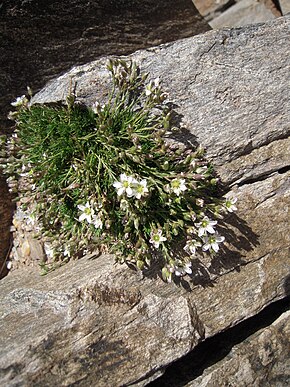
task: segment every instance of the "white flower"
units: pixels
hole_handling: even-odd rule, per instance
[[[146,85],[145,88],[145,95],[148,96],[152,94],[152,84],[150,83]]]
[[[70,250],[68,246],[65,246],[63,253],[63,256],[67,257],[71,257],[71,254]]]
[[[11,102],[11,105],[15,107],[21,106],[27,103],[28,101],[25,95],[21,95],[23,96],[17,97],[15,101]]]
[[[102,229],[103,225],[103,223],[100,217],[95,215],[93,217],[93,223],[95,227],[95,228],[99,228]]]
[[[197,248],[202,246],[201,242],[197,241],[198,240],[190,239],[192,240],[188,240],[184,248],[185,251],[189,254],[195,255],[196,251]]]
[[[6,263],[6,266],[9,271],[12,267],[12,263],[9,259]]]
[[[156,88],[160,86],[160,77],[156,77],[158,78],[154,79],[154,85]]]
[[[207,234],[207,233],[214,234],[215,232],[213,226],[217,224],[217,221],[211,221],[206,215],[201,222],[197,223],[195,223],[195,225],[198,229],[198,236],[201,237]]]
[[[91,208],[89,202],[87,202],[85,206],[83,205],[77,205],[78,209],[82,211],[82,213],[79,217],[79,221],[87,220],[88,223],[92,223],[94,214],[94,209]]]
[[[218,234],[214,235],[206,236],[203,238],[204,244],[202,248],[204,252],[205,251],[212,249],[214,252],[218,252],[219,248],[219,246],[218,244],[223,242],[225,239],[225,237],[221,236]]]
[[[44,249],[45,253],[48,258],[53,258],[54,256],[54,250],[51,245],[47,244],[49,243],[44,243]]]
[[[166,241],[167,239],[166,237],[162,236],[162,230],[158,229],[157,231],[151,232],[151,237],[149,241],[155,248],[159,248],[160,243]]]
[[[226,198],[225,205],[225,207],[228,212],[232,212],[237,210],[237,206],[236,208],[235,203],[237,202],[237,198],[233,197],[235,198]]]
[[[101,108],[101,107],[98,101],[97,101],[92,105],[92,109],[95,114],[98,114],[100,112]]]
[[[147,183],[148,182],[144,179],[139,182],[137,180],[134,182],[133,189],[133,195],[138,199],[139,199],[143,196],[145,196],[148,192]]]
[[[134,193],[133,190],[133,184],[135,183],[135,179],[131,176],[127,176],[126,174],[121,174],[120,177],[120,181],[117,181],[113,183],[114,189],[115,187],[117,191],[117,195],[120,196],[125,192],[126,193],[128,197],[132,197]]]
[[[186,274],[192,274],[191,262],[189,262],[184,265],[180,266],[178,265],[174,267],[175,271],[176,272],[174,272],[176,276],[182,276]]]
[[[175,179],[171,181],[171,188],[174,193],[178,196],[179,196],[181,192],[184,192],[187,188],[185,184],[185,179]]]

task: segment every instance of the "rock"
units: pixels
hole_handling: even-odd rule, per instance
[[[242,0],[230,8],[219,16],[210,21],[210,26],[215,29],[226,27],[234,27],[245,26],[245,25],[263,22],[274,19],[275,15],[262,3],[255,0]]]
[[[208,148],[208,155],[215,165],[224,182],[239,199],[237,214],[228,218],[221,231],[227,238],[228,244],[212,262],[195,261],[195,273],[189,282],[183,280],[179,286],[165,284],[157,277],[142,277],[126,267],[114,265],[113,256],[88,257],[70,263],[42,278],[36,270],[28,269],[16,270],[0,282],[1,307],[0,379],[2,385],[80,385],[116,386],[134,384],[142,387],[158,377],[170,363],[188,353],[202,341],[228,329],[256,314],[275,301],[283,299],[289,292],[289,228],[290,177],[288,153],[290,125],[288,72],[289,16],[265,24],[230,30],[212,31],[202,35],[134,53],[129,58],[137,61],[153,77],[160,76],[175,105],[176,114],[184,128],[177,139],[195,141]],[[77,67],[50,83],[34,97],[34,102],[49,102],[65,99],[70,81],[76,82],[76,93],[79,100],[91,105],[96,98],[103,99],[108,91],[109,77],[105,69],[106,57],[83,66]],[[263,339],[271,332],[281,328],[269,328]],[[261,361],[268,361],[266,352],[261,355]],[[281,336],[277,334],[275,341],[280,342]],[[280,370],[286,364],[282,358]],[[282,156],[277,158],[279,148]],[[279,349],[277,359],[281,358]]]
[[[223,12],[230,7],[235,4],[235,0],[193,0],[193,2],[196,7],[200,13],[207,21],[211,20],[219,15]]]
[[[216,18],[225,13],[225,17],[221,17],[219,24],[215,28],[221,28],[227,26],[232,26],[232,17],[236,22],[240,22],[239,17],[244,18],[246,12],[250,18],[250,22],[255,20],[260,17],[262,9],[267,15],[269,10],[274,16],[279,17],[282,15],[276,2],[271,0],[259,0],[259,5],[253,3],[252,1],[251,5],[255,4],[255,8],[246,8],[241,12],[241,3],[238,7],[237,4],[245,0],[193,0],[193,2],[203,17],[211,24],[211,21]],[[243,21],[243,24],[238,24],[241,25],[250,24]],[[266,21],[267,19],[263,20]]]
[[[204,374],[192,381],[184,386],[188,387],[210,387],[219,386],[223,387],[231,385],[234,386],[285,386],[289,385],[290,379],[290,311],[287,311],[278,318],[274,323],[251,336],[244,342],[234,347],[226,357],[207,369]]]
[[[280,7],[283,15],[285,15],[290,12],[290,4],[288,0],[279,0]]]

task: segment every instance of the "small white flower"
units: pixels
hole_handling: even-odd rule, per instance
[[[148,96],[152,94],[152,84],[150,83],[146,85],[145,88],[145,95]]]
[[[166,241],[167,239],[166,237],[162,236],[162,230],[158,229],[157,231],[151,232],[151,237],[149,241],[155,248],[159,248],[160,243]]]
[[[139,182],[137,181],[136,180],[133,186],[133,195],[138,199],[139,199],[143,196],[145,196],[148,192],[147,183],[146,179],[144,179]]]
[[[182,191],[183,193],[187,188],[185,184],[185,179],[175,179],[171,181],[171,189],[178,197]]]
[[[190,239],[192,240],[188,240],[184,248],[185,251],[189,254],[194,255],[196,254],[196,250],[197,248],[202,246],[201,242],[198,241],[194,239]]]
[[[6,266],[9,271],[12,267],[12,263],[9,259],[6,263]]]
[[[23,95],[21,96],[16,98],[16,100],[12,102],[11,103],[12,106],[17,107],[21,106],[27,103],[28,101],[25,95]]]
[[[227,211],[232,213],[232,212],[237,210],[237,206],[236,208],[235,203],[237,202],[237,198],[233,197],[235,198],[226,198],[225,205],[225,207]]]
[[[154,85],[156,88],[160,86],[160,77],[156,77],[158,78],[154,79]]]
[[[54,250],[51,245],[47,244],[49,243],[44,243],[44,249],[45,253],[48,258],[53,258],[54,256]]]
[[[133,186],[135,182],[135,180],[132,176],[128,176],[125,174],[121,174],[120,177],[120,181],[117,181],[113,183],[114,189],[115,187],[117,191],[117,195],[120,196],[125,192],[128,197],[132,197],[134,194],[133,190]]]
[[[207,233],[214,234],[215,232],[214,228],[212,227],[215,226],[217,223],[217,221],[211,221],[206,215],[201,222],[197,223],[195,223],[195,225],[198,229],[198,236],[201,237],[207,234]]]
[[[97,101],[92,105],[92,109],[95,114],[97,114],[101,111],[101,107],[98,101]]]
[[[214,252],[218,252],[219,248],[219,246],[218,244],[223,242],[225,239],[225,237],[221,236],[218,234],[214,235],[206,236],[203,238],[204,243],[203,248],[202,246],[203,251],[211,250],[211,248]]]
[[[175,271],[176,272],[174,272],[176,276],[184,276],[186,274],[192,274],[191,262],[190,262],[183,265],[178,265],[174,267]]]
[[[103,223],[100,217],[95,215],[93,217],[93,223],[95,227],[95,228],[99,228],[102,229],[103,225]]]
[[[87,202],[85,206],[83,205],[79,205],[77,206],[80,211],[82,211],[82,213],[79,217],[79,221],[87,220],[88,223],[92,223],[94,214],[94,209],[91,208],[89,202]]]
[[[68,246],[65,246],[63,253],[63,256],[68,257],[70,258],[71,256],[71,252]]]

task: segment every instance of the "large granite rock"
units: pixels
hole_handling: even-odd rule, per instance
[[[161,76],[165,87],[176,105],[175,109],[184,127],[180,139],[196,141],[205,146],[223,181],[239,198],[237,214],[228,218],[223,231],[229,241],[226,247],[211,263],[196,261],[196,272],[189,283],[185,281],[179,286],[165,284],[157,277],[143,278],[126,267],[115,266],[113,256],[88,257],[71,263],[44,277],[40,277],[37,271],[29,269],[14,271],[0,283],[1,337],[0,378],[2,385],[117,386],[134,384],[141,386],[158,377],[168,364],[186,354],[200,342],[223,331],[256,314],[270,304],[289,295],[289,205],[290,201],[289,138],[290,128],[288,55],[290,18],[285,17],[266,24],[231,30],[217,31],[138,52],[130,56],[154,77]],[[76,83],[76,95],[82,101],[90,105],[98,96],[102,100],[108,91],[109,76],[105,69],[105,58],[74,69],[53,81],[34,98],[34,102],[58,101],[66,97],[71,80]],[[283,361],[278,353],[277,362]]]

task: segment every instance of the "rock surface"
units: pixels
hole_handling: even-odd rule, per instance
[[[113,256],[103,256],[93,259],[88,257],[71,263],[44,277],[31,269],[14,271],[0,283],[1,338],[0,377],[2,386],[40,385],[116,386],[133,384],[142,386],[157,378],[168,364],[186,354],[200,342],[223,331],[256,314],[274,301],[282,299],[289,293],[289,251],[290,247],[289,222],[290,187],[289,154],[290,113],[289,108],[289,64],[288,55],[290,18],[285,17],[266,24],[231,30],[215,31],[135,53],[130,58],[135,60],[154,77],[161,76],[164,86],[176,104],[175,110],[184,128],[180,139],[195,141],[208,148],[208,154],[216,166],[224,183],[228,185],[239,199],[237,214],[229,217],[221,232],[227,236],[228,244],[212,262],[196,261],[195,273],[189,282],[184,281],[178,286],[165,284],[157,277],[142,278],[125,267],[115,266]],[[97,97],[103,99],[108,91],[109,78],[105,68],[106,58],[76,68],[51,83],[34,98],[34,102],[56,101],[65,98],[71,78],[76,84],[77,98],[90,105]],[[281,361],[278,351],[277,362]]]
[[[236,4],[231,7],[219,16],[210,21],[210,24],[212,28],[216,29],[224,27],[236,27],[243,26],[256,23],[263,22],[274,19],[275,15],[262,3],[255,0],[242,0]]]
[[[282,14],[286,15],[286,14],[290,12],[290,2],[287,0],[279,0],[279,3],[281,8]]]
[[[290,311],[287,311],[268,327],[260,330],[255,334],[251,336],[244,342],[234,347],[230,353],[221,361],[208,368],[205,373],[191,382],[185,385],[185,387],[210,387],[221,386],[219,387],[234,386],[287,386],[290,382]]]
[[[241,0],[193,0],[193,2],[201,14],[209,23],[214,28],[221,28],[227,26],[240,26],[273,19],[273,16],[278,17],[282,16],[278,0],[253,0],[249,1]],[[261,20],[261,16],[263,16],[264,20]],[[221,15],[222,17],[217,20]]]

